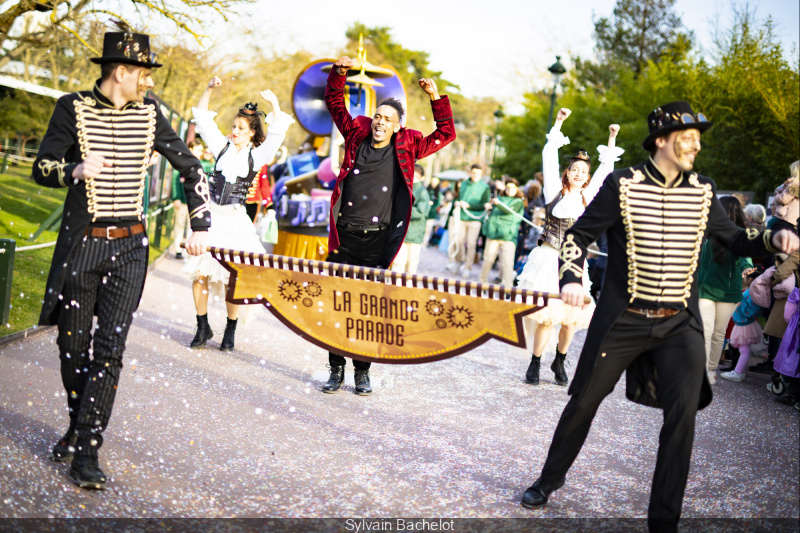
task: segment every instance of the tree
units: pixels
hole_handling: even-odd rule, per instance
[[[191,35],[199,44],[204,37],[199,30],[200,22],[208,13],[227,21],[227,13],[232,12],[237,5],[251,3],[255,0],[117,0],[113,1],[89,0],[14,0],[0,14],[0,69],[12,60],[20,60],[26,50],[52,47],[56,36],[61,30],[69,33],[72,39],[86,47],[96,56],[102,51],[86,39],[76,26],[91,21],[113,18],[135,26],[126,19],[125,12],[135,13],[140,18],[154,16],[158,23],[172,25],[181,33]],[[175,32],[164,32],[165,36]]]
[[[594,19],[595,50],[598,57],[598,63],[575,57],[577,80],[580,85],[605,90],[613,88],[618,76],[627,71],[632,71],[637,77],[649,62],[657,63],[666,58],[679,61],[687,57],[692,49],[693,34],[684,27],[679,16],[674,11],[675,0],[617,0],[612,16]]]
[[[0,136],[16,138],[18,154],[24,156],[27,142],[40,140],[46,130],[50,116],[55,106],[55,101],[51,98],[13,89],[0,92]]]
[[[578,78],[565,81],[565,92],[557,104],[574,110],[562,129],[572,142],[562,150],[572,152],[582,147],[596,158],[595,146],[606,143],[608,123],[616,122],[622,126],[616,143],[626,151],[616,168],[640,163],[647,155],[639,145],[649,132],[644,119],[655,106],[671,101],[687,100],[696,112],[704,113],[715,125],[702,136],[702,150],[697,159],[695,170],[714,179],[719,189],[753,191],[760,201],[787,177],[789,164],[800,158],[800,78],[797,61],[787,61],[774,31],[773,20],[757,21],[752,13],[736,12],[732,26],[718,38],[715,64],[691,56],[667,55],[647,62],[638,74],[629,69],[615,73],[613,88],[607,89],[583,85]],[[545,142],[545,126],[549,104],[544,93],[529,96],[525,116],[508,118],[501,129],[507,154],[498,164],[503,171],[526,179],[541,168],[541,149]]]
[[[774,24],[771,17],[760,23],[750,11],[735,11],[733,26],[716,41],[719,60],[712,70],[713,76],[704,86],[704,99],[708,106],[709,115],[716,125],[708,132],[713,134],[714,144],[702,155],[712,168],[714,177],[721,188],[754,190],[762,199],[788,176],[788,165],[800,157],[800,75],[797,61],[788,62],[774,32]]]

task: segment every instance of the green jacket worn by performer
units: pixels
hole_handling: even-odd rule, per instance
[[[67,395],[70,423],[66,433],[53,449],[53,460],[66,461],[74,456],[68,476],[82,488],[103,489],[107,480],[99,467],[97,455],[113,406],[127,334],[142,293],[147,268],[149,246],[142,203],[148,166],[153,150],[163,154],[182,175],[193,233],[186,245],[190,255],[204,252],[209,219],[207,183],[199,162],[173,130],[155,100],[143,97],[154,85],[150,70],[161,66],[150,52],[149,36],[126,32],[105,34],[103,57],[91,59],[101,65],[101,77],[92,90],[65,95],[58,100],[32,171],[35,181],[44,186],[67,189],[61,224],[45,292],[40,324],[57,324],[62,379]],[[92,332],[93,317],[97,315],[97,325]]]
[[[604,284],[569,392],[571,396],[556,429],[540,478],[525,493],[521,504],[529,509],[546,505],[550,494],[564,484],[565,476],[584,443],[599,404],[611,392],[622,373],[626,373],[626,395],[631,401],[663,409],[664,413],[648,514],[650,531],[676,531],[690,466],[696,412],[709,404],[712,396],[705,369],[705,348],[698,302],[696,270],[704,237],[713,237],[736,256],[760,256],[780,248],[789,251],[797,248],[797,236],[786,231],[780,233],[745,231],[732,223],[717,200],[714,181],[691,170],[700,148],[700,134],[712,125],[700,114],[696,116],[687,102],[673,102],[657,109],[648,116],[649,135],[642,145],[652,154],[645,163],[611,173],[584,213],[568,231],[560,251],[560,279],[562,300],[571,305],[580,305],[586,293],[580,282],[587,248],[604,230],[608,237],[608,265]],[[606,496],[611,498],[615,493],[610,486]]]

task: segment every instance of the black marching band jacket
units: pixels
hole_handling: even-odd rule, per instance
[[[717,199],[713,180],[692,172],[683,172],[669,188],[651,158],[646,163],[612,172],[583,214],[566,233],[565,241],[560,251],[559,272],[561,288],[568,283],[580,283],[587,247],[606,230],[608,237],[608,261],[603,288],[592,319],[569,393],[578,394],[588,382],[606,334],[628,307],[687,309],[694,319],[691,324],[702,332],[702,322],[699,310],[696,272],[703,238],[714,236],[736,256],[757,257],[773,252],[770,231],[743,230],[732,223]],[[657,376],[653,364],[641,356],[626,370],[626,395],[629,401],[660,408],[656,390]],[[711,388],[704,374],[699,409],[707,406],[712,400]]]
[[[207,180],[198,159],[194,157],[163,115],[156,101],[148,98],[141,102],[132,102],[119,109],[100,91],[98,80],[93,90],[72,93],[59,98],[33,167],[33,178],[41,185],[55,188],[68,187],[62,219],[49,274],[39,323],[44,326],[57,324],[60,297],[67,274],[67,265],[90,224],[107,225],[129,225],[138,221],[144,222],[143,199],[149,159],[153,151],[160,152],[183,177],[192,231],[204,231],[210,227]],[[91,152],[101,155],[113,164],[95,179],[77,180],[72,177],[73,170]]]

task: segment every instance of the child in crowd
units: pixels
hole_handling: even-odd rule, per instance
[[[774,361],[774,370],[784,376],[790,384],[786,394],[776,400],[782,403],[793,405],[800,410],[800,394],[798,394],[798,379],[800,379],[800,337],[800,307],[797,303],[800,299],[800,290],[796,286],[791,293],[784,309],[784,317],[788,324],[787,328]]]
[[[749,269],[743,273],[743,279],[746,287],[741,300],[737,305],[732,316],[734,324],[730,336],[730,345],[739,350],[739,358],[734,369],[720,374],[723,379],[734,381],[744,381],[750,354],[750,345],[759,343],[763,335],[762,329],[757,320],[761,313],[762,308],[753,301],[750,295],[749,287],[754,275],[758,274],[757,269]]]

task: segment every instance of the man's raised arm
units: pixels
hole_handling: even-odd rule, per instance
[[[354,65],[353,60],[344,55],[335,62],[328,76],[324,100],[333,120],[343,137],[347,137],[351,130],[355,128],[356,124],[349,112],[345,103],[345,96],[347,73],[350,68]]]

